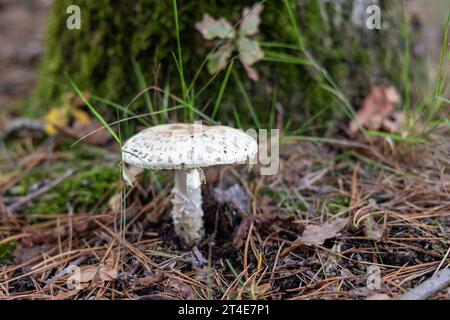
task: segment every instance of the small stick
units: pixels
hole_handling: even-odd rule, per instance
[[[16,131],[21,131],[25,129],[36,131],[38,131],[45,132],[46,128],[46,126],[44,122],[26,118],[21,118],[11,121],[0,133],[0,141],[3,142],[6,137],[10,134]]]
[[[424,300],[443,290],[448,286],[450,286],[450,269],[444,269],[439,272],[433,277],[427,280],[418,286],[411,290],[406,293],[399,298],[399,300]]]
[[[47,192],[51,189],[55,187],[63,181],[71,176],[74,172],[73,170],[68,170],[68,171],[58,177],[46,185],[42,187],[7,207],[11,211],[15,211],[19,209],[26,204],[34,200]]]

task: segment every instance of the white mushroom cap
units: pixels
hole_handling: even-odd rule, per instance
[[[140,167],[152,169],[190,169],[218,165],[243,163],[255,157],[258,148],[255,139],[240,130],[225,126],[209,126],[201,124],[185,124],[184,123],[159,125],[144,130],[127,140],[122,149],[122,156],[124,161],[129,164]]]

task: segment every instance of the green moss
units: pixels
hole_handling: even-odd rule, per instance
[[[25,212],[27,214],[50,214],[67,212],[69,207],[73,208],[75,212],[87,212],[96,206],[103,196],[112,195],[118,189],[120,174],[119,169],[115,167],[94,167],[92,168],[83,168],[77,169],[77,174],[63,182],[40,198],[40,200],[33,203]],[[43,181],[43,178],[50,179],[55,176],[53,174],[38,172],[31,172],[20,185],[25,194],[29,192],[30,187],[37,181]],[[100,205],[104,206],[106,202],[104,198]],[[55,170],[55,174],[63,169],[60,168]]]
[[[9,263],[12,259],[12,253],[15,247],[15,243],[13,242],[9,242],[11,243],[1,244],[0,245],[0,265]]]
[[[55,2],[52,17],[49,24],[46,52],[41,65],[40,80],[34,95],[35,111],[39,112],[57,102],[62,94],[71,90],[64,76],[66,71],[78,86],[100,96],[126,104],[140,91],[131,66],[131,59],[135,58],[141,67],[147,83],[154,84],[156,66],[161,66],[157,82],[161,86],[169,85],[174,94],[180,95],[179,80],[172,54],[176,47],[172,1],[143,0],[139,1],[81,0],[61,0]],[[399,83],[398,74],[400,55],[391,53],[400,51],[399,31],[396,21],[400,21],[398,14],[391,17],[383,14],[383,19],[391,25],[389,30],[372,31],[353,26],[350,20],[353,1],[346,1],[340,14],[332,1],[304,0],[290,0],[305,40],[305,44],[316,60],[327,69],[352,102],[367,94],[371,85],[377,82]],[[245,81],[244,85],[263,123],[267,121],[274,89],[287,117],[297,124],[325,109],[316,120],[323,124],[326,120],[343,114],[331,94],[323,89],[324,82],[314,69],[282,63],[262,61],[255,65],[262,78],[257,84],[247,79],[240,65],[236,63],[237,71]],[[188,1],[178,0],[181,40],[186,78],[191,79],[215,43],[203,40],[193,26],[206,13],[235,22],[239,19],[243,7],[253,5],[256,0],[208,0]],[[266,42],[296,43],[294,32],[282,2],[278,0],[266,0],[259,39]],[[251,125],[251,120],[235,82],[231,79],[219,113],[220,119],[225,122],[233,120],[231,109],[236,106],[244,125]],[[82,18],[82,30],[67,30],[65,9],[71,4],[80,5]],[[196,102],[196,106],[201,109],[217,96],[222,74],[215,82]],[[397,8],[401,3],[382,1],[383,13]],[[210,78],[205,69],[198,79],[199,88],[205,84]],[[145,107],[143,102],[137,102],[137,109]],[[279,50],[296,55],[293,50]]]

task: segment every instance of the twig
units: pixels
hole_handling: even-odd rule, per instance
[[[424,300],[430,297],[449,286],[450,286],[450,269],[444,269],[439,272],[433,277],[427,280],[415,288],[409,291],[405,294],[398,299],[400,300]]]
[[[11,211],[15,211],[19,209],[23,206],[39,197],[47,192],[51,189],[55,187],[66,179],[70,177],[74,172],[73,170],[68,170],[68,171],[61,175],[46,185],[42,187],[30,194],[24,197],[18,201],[7,207]]]
[[[38,131],[45,132],[46,126],[44,122],[36,120],[24,118],[20,118],[12,121],[0,132],[0,141],[2,141],[10,134],[16,131],[21,131],[25,129],[36,131]]]

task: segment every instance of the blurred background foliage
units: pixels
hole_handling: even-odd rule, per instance
[[[140,1],[78,0],[61,0],[54,2],[52,15],[49,23],[44,55],[41,64],[39,81],[33,95],[31,112],[41,114],[51,106],[59,103],[64,93],[72,90],[64,75],[68,74],[79,88],[97,96],[125,105],[147,86],[156,86],[181,97],[180,79],[173,54],[177,49],[174,13],[172,1],[144,0]],[[402,64],[405,32],[402,5],[401,1],[365,1],[289,0],[299,27],[305,46],[317,62],[328,72],[351,103],[358,105],[374,84],[388,83],[400,86],[402,73],[398,70]],[[223,97],[217,117],[222,122],[235,122],[236,113],[242,125],[254,125],[246,104],[250,103],[263,124],[268,124],[272,108],[279,115],[283,115],[293,127],[302,128],[301,123],[309,122],[308,131],[324,130],[330,125],[329,121],[341,118],[343,114],[334,97],[325,87],[326,82],[317,70],[302,63],[301,56],[296,48],[296,36],[282,1],[266,0],[264,6],[258,39],[262,44],[266,59],[253,65],[260,72],[260,80],[256,82],[248,79],[241,65],[236,63]],[[222,17],[234,23],[238,22],[244,7],[251,7],[255,0],[203,0],[193,1],[179,0],[177,5],[185,80],[190,82],[216,43],[204,40],[194,25],[207,13],[216,18]],[[210,115],[225,73],[221,72],[214,80],[204,67],[194,85],[197,91],[210,81],[211,83],[194,102],[194,107]],[[365,27],[364,9],[373,2],[382,8],[382,30],[370,30]],[[73,4],[80,6],[82,17],[81,30],[69,30],[66,26],[66,8]],[[152,91],[150,94],[155,110],[168,103],[160,93]],[[145,100],[140,98],[133,106],[133,111],[142,113],[145,107]],[[422,72],[416,63],[414,70],[408,70],[413,79]],[[175,105],[176,101],[170,101],[168,106]],[[113,111],[109,116],[116,117]]]

